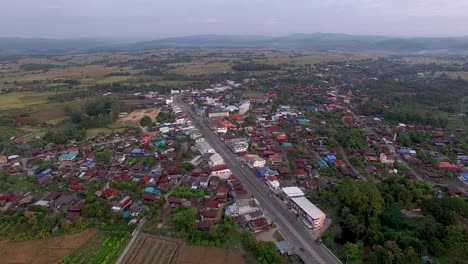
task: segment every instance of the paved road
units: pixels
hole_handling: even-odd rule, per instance
[[[115,264],[119,264],[124,263],[121,261],[123,261],[131,248],[136,240],[141,231],[141,230],[144,225],[146,221],[146,218],[143,218],[139,223],[136,228],[132,234],[132,238],[131,239],[115,263]]]
[[[237,156],[229,150],[219,137],[210,130],[202,118],[195,114],[191,108],[179,98],[175,100],[192,121],[194,126],[196,126],[203,135],[208,143],[223,157],[225,162],[246,188],[257,200],[263,210],[276,224],[279,227],[286,238],[295,248],[296,253],[302,258],[305,263],[317,263],[324,264],[341,263],[341,261],[337,258],[323,245],[315,243],[315,238],[310,230],[288,210],[284,203],[275,196],[269,197],[269,190],[265,183],[261,180],[256,178],[253,172],[241,163]],[[305,250],[298,250],[301,248]]]

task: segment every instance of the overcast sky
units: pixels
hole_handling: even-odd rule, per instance
[[[386,35],[397,36],[468,36],[468,0],[0,0],[0,36],[23,37],[69,38],[74,37],[118,37],[151,39],[177,36],[201,34],[213,34],[285,35],[297,33],[331,32],[336,33]]]

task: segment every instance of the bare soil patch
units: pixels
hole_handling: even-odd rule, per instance
[[[214,264],[240,264],[245,263],[240,255],[221,248],[208,247],[196,246],[186,246],[182,251],[176,264],[203,264],[207,263]]]

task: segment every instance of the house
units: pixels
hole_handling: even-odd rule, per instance
[[[224,160],[220,154],[218,153],[214,153],[216,154],[211,155],[209,159],[209,165],[212,167],[224,165]]]
[[[351,115],[347,115],[343,116],[341,120],[346,123],[350,123],[354,122],[354,117]]]
[[[227,189],[229,188],[225,188],[221,187],[216,190],[216,198],[214,198],[218,201],[219,201],[223,202],[227,200],[229,190]]]
[[[8,161],[7,157],[3,155],[0,155],[0,165],[3,165],[7,163]]]
[[[117,190],[112,188],[109,188],[105,189],[102,193],[102,194],[106,199],[110,199],[112,198],[119,193],[119,190]]]
[[[205,142],[196,143],[195,145],[198,150],[201,154],[213,153],[217,153],[216,152],[213,148],[209,143],[204,141]]]
[[[249,111],[250,107],[250,101],[248,100],[244,100],[246,101],[241,101],[239,104],[238,108],[239,110],[239,114],[242,115],[243,115]]]
[[[257,155],[253,154],[247,154],[243,156],[242,157],[242,158],[247,164],[250,168],[260,168],[265,166],[266,162],[266,160]]]
[[[395,160],[395,158],[392,154],[380,153],[379,159],[381,160],[379,161],[385,164],[389,164],[388,165],[394,164]]]
[[[78,156],[79,152],[67,152],[69,153],[62,154],[58,157],[60,161],[71,161],[73,160]]]
[[[249,144],[247,139],[245,138],[237,138],[227,141],[228,148],[229,147],[234,153],[238,153],[245,152],[248,150]]]
[[[219,179],[226,180],[227,180],[232,173],[229,167],[225,165],[220,165],[218,166],[214,166],[211,171],[210,175],[213,176],[217,176],[221,178]]]
[[[249,228],[255,233],[260,232],[268,227],[268,223],[264,217],[262,218],[261,218],[249,221],[248,224]]]
[[[377,173],[378,171],[378,170],[375,166],[369,165],[370,166],[366,166],[365,169],[368,173],[373,174]]]
[[[132,204],[132,201],[130,197],[128,196],[126,196],[123,198],[114,206],[112,208],[113,211],[122,211],[126,209],[126,208]]]
[[[300,169],[295,169],[293,172],[294,175],[298,178],[305,178],[307,175],[308,174],[304,171],[306,170]]]
[[[229,111],[224,109],[216,109],[212,110],[209,114],[208,112],[208,117],[212,118],[215,117],[229,117]]]
[[[267,184],[271,189],[277,191],[275,190],[279,190],[280,186],[280,184],[277,177],[275,176],[268,176],[266,177],[267,183]]]
[[[210,210],[217,210],[219,208],[219,204],[218,201],[209,201],[205,202],[205,209]]]
[[[236,122],[240,122],[244,120],[244,115],[242,114],[231,114],[230,117],[230,119]]]
[[[449,171],[458,172],[458,173],[462,172],[462,169],[459,167],[451,163],[446,161],[443,161],[439,163],[439,168],[444,169]]]
[[[464,184],[468,184],[468,173],[460,173],[458,177]]]

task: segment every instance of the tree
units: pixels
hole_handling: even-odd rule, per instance
[[[384,201],[379,191],[374,183],[370,182],[357,181],[345,180],[341,185],[338,190],[338,195],[341,201],[346,205],[353,211],[366,216],[379,215],[383,212],[384,208]]]
[[[355,260],[359,259],[362,253],[363,245],[364,244],[360,241],[356,243],[354,243],[346,242],[343,247],[342,252],[343,256],[352,261]]]
[[[106,150],[104,151],[96,152],[95,158],[95,162],[109,162],[111,159],[112,153],[110,151]]]
[[[142,119],[141,117],[140,124],[140,125],[144,127],[147,126],[151,125],[152,121],[150,117],[145,115]]]
[[[176,226],[177,230],[182,231],[188,231],[195,228],[195,222],[197,215],[195,209],[191,209],[181,208],[171,216],[170,221]]]

